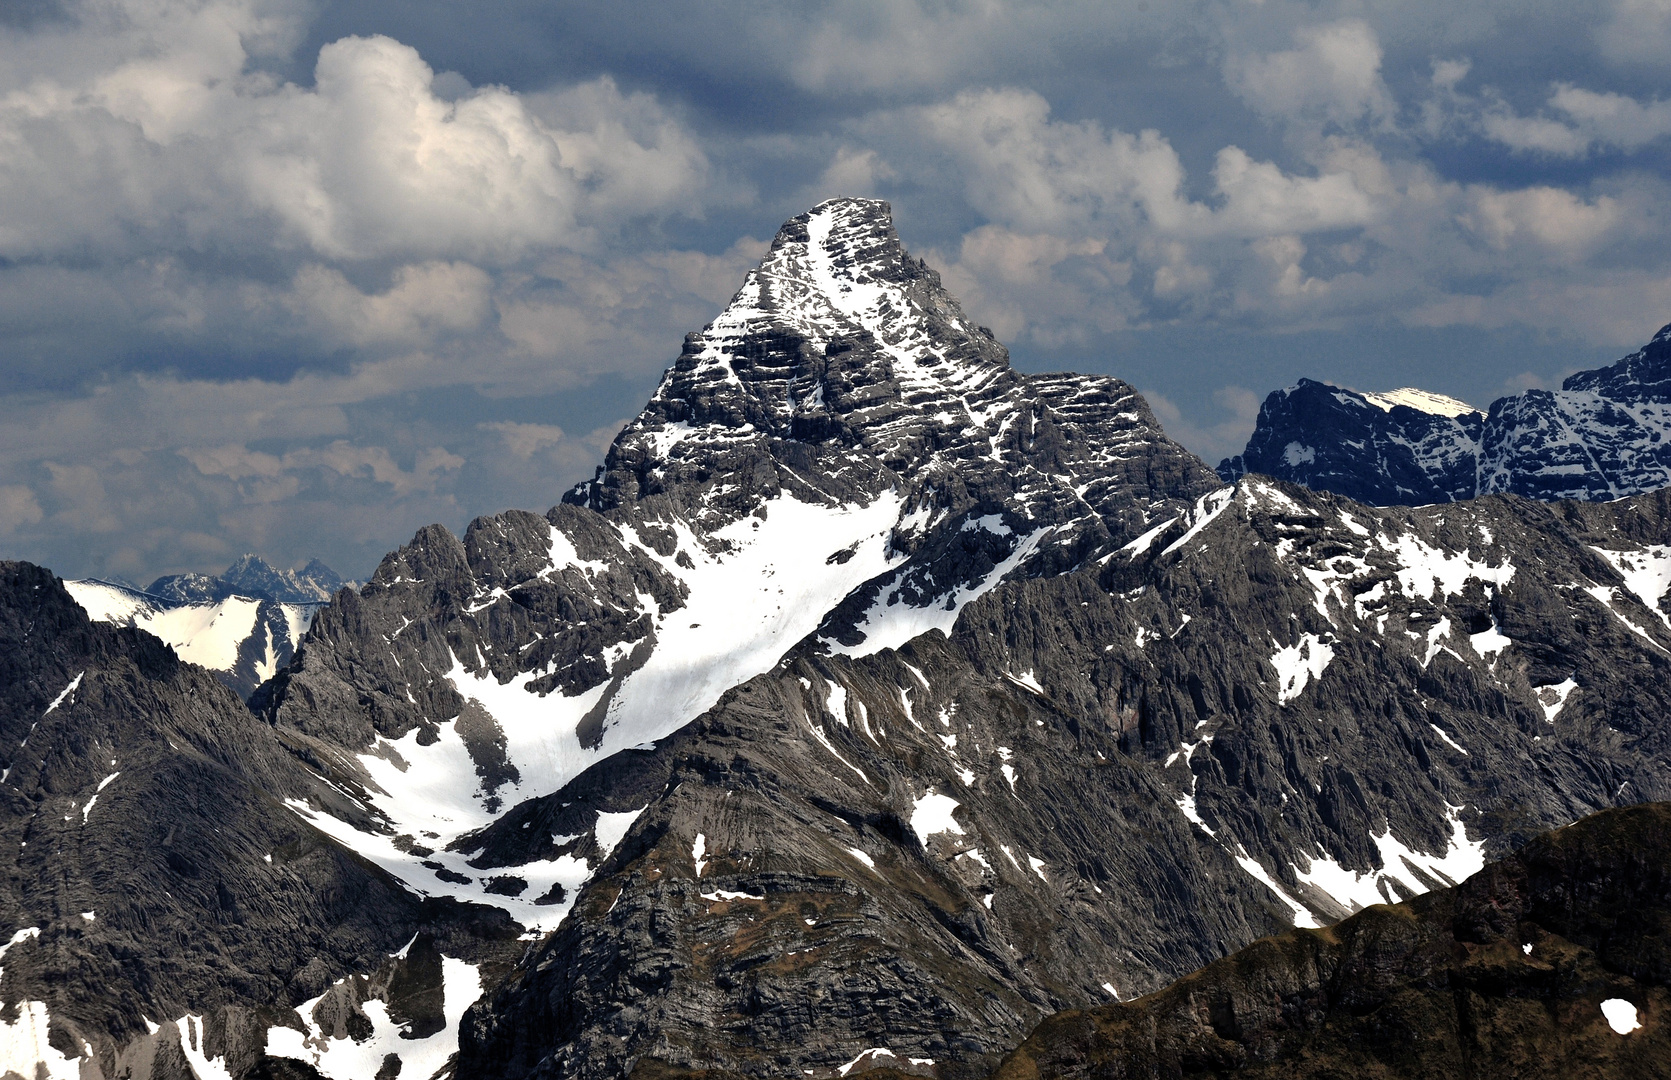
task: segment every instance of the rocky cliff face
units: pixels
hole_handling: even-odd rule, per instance
[[[1141,1001],[1052,1016],[1008,1058],[993,1080],[1067,1080],[1071,1078],[1275,1077],[1498,1078],[1671,1077],[1671,954],[1663,930],[1671,916],[1671,881],[1661,854],[1671,843],[1671,805],[1658,803],[1603,813],[1540,838],[1461,885],[1394,906],[1372,908],[1326,930],[1300,930],[1256,943]]]
[[[330,746],[262,724],[216,679],[143,631],[92,622],[49,571],[3,562],[0,577],[0,929],[0,1073],[36,1077],[150,1076],[159,1080],[248,1074],[263,1062],[270,1032],[298,1032],[309,1023],[369,1035],[380,1025],[388,1043],[395,1026],[438,1039],[444,1060],[456,1043],[457,1017],[476,995],[440,979],[444,964],[461,964],[494,977],[516,953],[516,928],[499,913],[419,898],[303,822],[285,802],[306,801],[351,816],[359,811],[305,763],[334,753]]]
[[[1531,390],[1493,402],[1487,415],[1451,399],[1409,390],[1383,394],[1364,394],[1304,379],[1294,388],[1273,392],[1262,406],[1256,428],[1243,454],[1221,461],[1218,471],[1227,481],[1249,473],[1269,475],[1378,505],[1419,505],[1508,492],[1538,499],[1611,499],[1671,485],[1671,326],[1665,327],[1644,348],[1610,366],[1569,376],[1559,391]]]
[[[1261,478],[1227,485],[1161,432],[1139,395],[1113,378],[1023,375],[894,236],[885,203],[837,199],[787,223],[726,312],[687,342],[645,412],[622,432],[597,476],[544,516],[516,511],[474,521],[462,538],[430,526],[317,616],[295,658],[249,704],[296,770],[278,780],[285,807],[375,881],[398,881],[416,902],[520,927],[527,951],[502,980],[479,964],[481,998],[459,1024],[459,1077],[616,1077],[717,1069],[750,1076],[835,1076],[873,1065],[951,1078],[984,1074],[1044,1016],[1150,991],[1260,936],[1451,884],[1535,833],[1608,806],[1666,797],[1671,498],[1549,504],[1504,496],[1417,510],[1384,510]],[[388,1026],[337,1023],[335,998],[293,993],[301,1012],[268,1032],[265,1067],[353,1077]],[[331,974],[372,997],[402,977],[358,954]],[[477,962],[449,944],[441,958]]]

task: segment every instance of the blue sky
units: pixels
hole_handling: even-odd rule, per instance
[[[28,0],[0,9],[0,554],[43,562],[69,577],[216,570],[247,549],[289,566],[314,555],[355,576],[431,520],[453,527],[511,505],[542,510],[595,466],[617,425],[638,410],[685,334],[716,314],[782,220],[833,194],[889,198],[901,234],[1028,369],[1112,372],[1147,393],[1170,432],[1211,461],[1240,448],[1262,396],[1305,375],[1376,391],[1412,383],[1478,403],[1629,353],[1671,317],[1668,250],[1671,0],[1595,4],[834,2],[616,3],[243,0]]]

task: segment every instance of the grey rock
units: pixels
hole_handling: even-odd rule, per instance
[[[1488,413],[1454,411],[1455,404],[1419,408],[1393,403],[1387,395],[1368,395],[1302,378],[1296,387],[1274,392],[1265,401],[1245,452],[1220,463],[1219,474],[1228,481],[1250,473],[1269,475],[1378,505],[1418,505],[1509,492],[1539,499],[1611,499],[1671,485],[1671,326],[1666,326],[1640,350],[1610,366],[1569,376],[1559,391],[1534,389],[1493,401]]]

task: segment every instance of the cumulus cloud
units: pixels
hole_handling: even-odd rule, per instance
[[[1058,120],[1041,94],[1014,88],[964,92],[940,104],[876,114],[863,129],[876,146],[892,147],[914,140],[948,152],[962,195],[987,221],[964,234],[958,246],[935,251],[973,313],[1000,332],[1047,349],[1092,341],[1100,334],[1206,321],[1283,331],[1337,327],[1365,318],[1428,326],[1498,326],[1513,322],[1625,344],[1637,339],[1658,312],[1616,322],[1617,303],[1586,315],[1580,304],[1552,303],[1540,313],[1526,295],[1587,295],[1600,275],[1638,299],[1656,295],[1669,275],[1642,250],[1662,229],[1668,193],[1658,181],[1634,174],[1585,190],[1548,184],[1508,185],[1448,181],[1430,164],[1379,145],[1372,134],[1318,136],[1286,165],[1232,145],[1216,150],[1205,186],[1190,175],[1172,141],[1160,131],[1124,132],[1088,120]],[[1298,38],[1325,55],[1341,42],[1368,49],[1359,27],[1334,25]],[[1360,94],[1340,117],[1386,116],[1377,92]],[[1453,83],[1467,74],[1459,64],[1444,74]]]
[[[565,439],[565,432],[557,425],[524,423],[509,421],[486,422],[480,425],[483,429],[496,432],[503,438],[507,450],[514,456],[525,461],[531,458],[539,451],[562,444]]]
[[[209,3],[156,16],[157,41],[137,40],[105,70],[38,75],[0,97],[0,220],[0,256],[28,259],[76,250],[115,255],[143,247],[201,251],[278,246],[333,260],[466,258],[490,266],[551,246],[594,246],[600,233],[635,215],[700,210],[708,163],[694,141],[644,95],[623,95],[607,77],[534,100],[492,85],[447,98],[435,92],[435,74],[413,48],[383,36],[344,38],[321,48],[309,89],[250,71],[246,35],[261,30],[262,17],[250,4]]]
[[[1394,111],[1393,99],[1381,77],[1383,54],[1376,32],[1362,19],[1349,19],[1329,24],[1297,27],[1293,35],[1295,48],[1267,53],[1230,54],[1225,65],[1225,80],[1250,107],[1268,118],[1314,128],[1327,124],[1347,129],[1365,120],[1387,120]]]

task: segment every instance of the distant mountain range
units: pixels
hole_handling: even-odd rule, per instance
[[[255,554],[245,554],[219,576],[190,573],[160,577],[143,591],[125,582],[94,579],[67,580],[64,585],[92,619],[147,630],[175,648],[181,658],[211,670],[243,698],[288,663],[314,615],[340,588],[351,585],[318,559],[311,560],[301,571],[280,570]]]
[[[1267,396],[1244,453],[1220,462],[1217,473],[1227,481],[1255,472],[1378,505],[1423,505],[1507,492],[1538,499],[1614,499],[1671,485],[1671,326],[1666,326],[1640,350],[1607,367],[1571,375],[1559,391],[1535,389],[1498,399],[1484,412],[1465,403],[1410,387],[1385,393],[1364,393],[1307,379]]]
[[[231,595],[295,604],[322,603],[329,601],[347,582],[317,558],[311,560],[300,571],[280,570],[255,554],[244,554],[219,576],[188,573],[159,577],[144,591],[168,600],[180,603],[203,603],[223,600]]]

